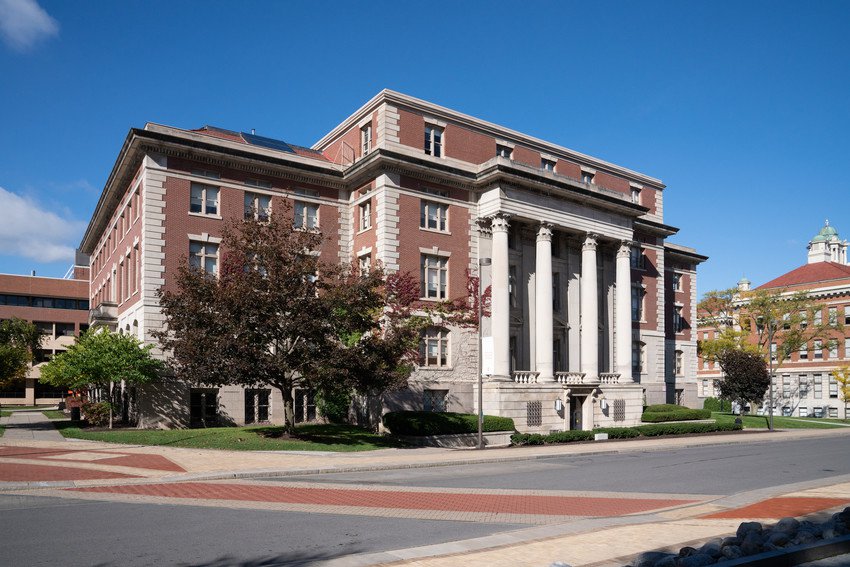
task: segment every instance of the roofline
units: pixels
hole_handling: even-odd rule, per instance
[[[677,234],[680,229],[674,226],[661,223],[645,218],[640,218],[635,221],[636,228],[646,229],[652,232],[658,233],[664,236],[671,236]]]
[[[665,186],[661,180],[647,175],[538,138],[417,98],[392,90],[384,89],[366,103],[313,145],[311,149],[318,150],[358,123],[367,114],[374,111],[383,103],[388,102],[410,107],[428,114],[440,116],[457,123],[490,133],[496,137],[510,137],[523,144],[556,154],[562,154],[578,161],[632,178],[637,181],[649,184],[658,189],[664,189]]]
[[[672,243],[664,242],[664,251],[685,257],[689,259],[694,260],[698,263],[701,263],[708,260],[708,256],[697,253],[696,249]]]
[[[0,273],[0,277],[11,277],[32,278],[47,279],[61,281],[81,282],[88,283],[88,280],[83,279],[69,278],[65,278],[53,276],[42,276],[36,275],[20,274]]]

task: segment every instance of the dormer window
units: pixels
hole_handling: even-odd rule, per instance
[[[424,150],[427,155],[431,155],[435,157],[442,157],[443,134],[444,130],[439,127],[431,125],[426,125],[424,133]]]
[[[496,155],[499,157],[503,157],[511,160],[513,150],[511,147],[499,144],[497,144],[496,149]]]
[[[641,189],[637,187],[631,187],[631,202],[636,204],[640,204],[640,201]]]
[[[583,170],[582,172],[582,176],[581,178],[582,182],[590,184],[594,183],[595,173],[590,171]]]
[[[541,162],[541,167],[544,171],[555,172],[556,162],[542,157]]]
[[[372,146],[372,126],[370,122],[361,128],[361,155],[364,156],[368,154],[371,150]]]

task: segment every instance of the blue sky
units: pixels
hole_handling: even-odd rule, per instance
[[[211,124],[310,145],[382,88],[392,88],[659,177],[666,183],[664,220],[682,230],[672,241],[694,247],[712,258],[700,267],[699,292],[731,286],[744,274],[757,285],[806,262],[805,245],[827,219],[850,238],[850,35],[849,2],[424,2],[84,2],[0,0],[0,272],[61,276],[67,269],[128,129],[151,121],[187,128]]]

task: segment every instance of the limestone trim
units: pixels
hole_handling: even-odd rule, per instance
[[[375,230],[376,236],[376,255],[375,260],[381,262],[388,272],[395,272],[399,270],[399,225],[398,206],[399,192],[393,187],[398,184],[387,174],[383,174],[376,179],[376,187],[375,196],[376,226]]]
[[[538,226],[536,238],[535,293],[535,319],[534,323],[535,337],[535,362],[539,382],[555,382],[553,359],[553,281],[551,240],[552,240],[552,225],[544,222]]]
[[[510,225],[508,215],[497,215],[491,218],[492,241],[491,296],[491,333],[493,338],[494,356],[494,372],[492,380],[499,381],[511,381],[510,370],[510,313],[508,232]]]
[[[447,257],[451,257],[451,252],[449,251],[440,250],[438,246],[436,244],[431,248],[419,247],[420,254],[425,254],[434,256]]]
[[[591,381],[595,380],[598,375],[599,368],[598,329],[598,286],[597,263],[597,235],[589,232],[585,237],[582,247],[581,280],[580,288],[581,296],[580,323],[581,349],[580,371]]]

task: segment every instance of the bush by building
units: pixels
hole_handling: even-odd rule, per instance
[[[666,435],[680,435],[700,433],[708,433],[739,430],[743,428],[740,424],[691,423],[664,423],[640,426],[632,428],[602,428],[591,431],[574,430],[570,431],[556,432],[546,435],[517,433],[511,436],[512,445],[521,446],[568,443],[572,442],[593,440],[596,433],[607,433],[610,439],[621,439],[634,438],[642,436],[651,437]]]
[[[383,417],[383,424],[393,435],[412,436],[427,436],[478,433],[478,415],[446,412],[399,411],[386,413]],[[515,431],[514,421],[510,418],[485,415],[483,422],[483,432],[510,431]]]

